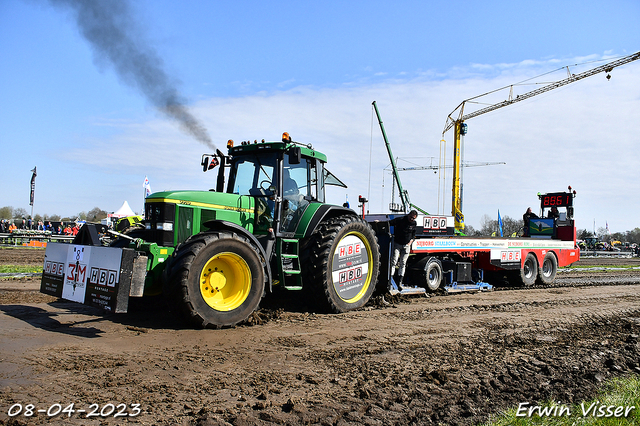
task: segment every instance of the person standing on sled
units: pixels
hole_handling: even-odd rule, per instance
[[[389,224],[394,227],[394,236],[393,255],[391,261],[391,275],[393,278],[397,268],[398,275],[396,283],[401,291],[406,265],[410,252],[412,243],[415,238],[417,225],[416,220],[418,214],[416,210],[411,210],[409,214],[392,219]]]

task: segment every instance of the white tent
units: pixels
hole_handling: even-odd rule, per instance
[[[133,210],[130,207],[127,201],[124,201],[124,202],[120,208],[113,213],[108,216],[113,217],[118,217],[118,218],[130,216],[134,216],[135,214]]]

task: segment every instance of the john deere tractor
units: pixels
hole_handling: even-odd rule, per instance
[[[127,304],[114,299],[132,296],[164,294],[168,301],[192,325],[208,327],[232,326],[244,320],[257,309],[263,296],[278,286],[285,290],[305,291],[326,311],[337,313],[363,307],[373,293],[379,269],[379,248],[373,229],[351,209],[325,203],[326,185],[346,186],[325,168],[326,156],[307,145],[294,142],[286,132],[280,142],[243,142],[237,147],[229,140],[227,156],[220,151],[202,156],[203,171],[218,170],[215,188],[208,191],[169,191],[153,193],[145,200],[145,229],[123,235],[110,246],[99,249],[122,251],[118,286],[130,290],[116,289],[110,300],[112,310],[123,311]],[[95,298],[107,298],[96,285],[87,283],[84,304],[106,305]],[[92,244],[88,229],[74,243],[81,248]],[[67,278],[74,275],[66,271],[63,285],[69,285]],[[101,269],[91,265],[94,255],[87,264],[91,271]],[[73,268],[73,262],[67,261],[64,265]],[[42,288],[47,274],[46,264]]]

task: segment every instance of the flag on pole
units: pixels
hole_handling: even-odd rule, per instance
[[[30,197],[30,204],[32,207],[34,202],[35,184],[35,180],[37,175],[36,171],[36,167],[33,167],[35,168],[31,170],[32,172],[31,184]]]
[[[498,225],[500,237],[503,237],[503,225],[500,213],[498,208]]]
[[[606,232],[609,234],[610,233],[608,225],[608,220],[606,223]]]
[[[151,191],[150,184],[148,179],[146,175],[145,177],[143,187],[145,190],[145,198],[149,196],[152,192]]]

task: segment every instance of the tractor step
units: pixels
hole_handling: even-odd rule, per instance
[[[301,268],[299,256],[299,240],[284,238],[279,243],[280,259],[283,276],[283,283],[285,288],[291,290],[302,290],[302,285]]]

